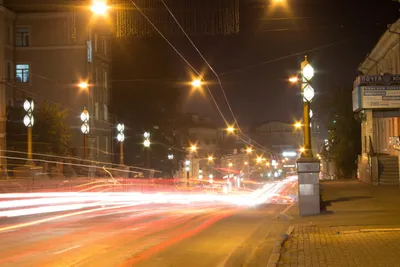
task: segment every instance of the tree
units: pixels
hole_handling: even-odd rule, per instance
[[[347,90],[341,87],[336,90],[332,90],[317,101],[315,102],[319,102],[319,114],[323,114],[326,115],[322,118],[327,126],[328,130],[328,146],[325,147],[323,152],[324,156],[334,160],[340,178],[350,178],[354,177],[356,168],[356,161],[361,149],[360,131],[361,131],[359,122],[356,121],[352,108],[352,94],[351,90]]]
[[[37,108],[34,112],[35,123],[32,130],[33,152],[36,153],[64,155],[68,153],[68,145],[70,138],[70,127],[65,123],[69,112],[65,109],[63,109],[57,104],[52,104],[46,101]],[[22,120],[25,115],[25,112],[22,106],[7,106],[7,141],[8,149],[19,151],[26,151],[27,134],[26,127],[23,125]]]

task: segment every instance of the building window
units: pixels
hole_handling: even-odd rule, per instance
[[[108,121],[108,108],[106,104],[104,104],[104,120],[107,121]]]
[[[104,104],[108,104],[108,73],[105,71],[103,75],[104,84],[103,85],[104,90],[103,95],[103,102]]]
[[[29,80],[29,65],[27,64],[17,64],[16,67],[16,81],[18,82],[27,83]]]
[[[17,27],[16,30],[16,34],[15,32],[16,38],[16,46],[19,47],[25,47],[29,46],[29,28],[27,27]]]
[[[92,42],[89,40],[87,43],[87,50],[88,62],[91,63],[92,61]]]
[[[97,119],[98,121],[99,117],[99,104],[97,101],[95,104],[95,119]]]
[[[96,33],[94,36],[94,51],[97,52],[98,50],[98,37]]]
[[[96,147],[97,147],[96,151],[96,155],[99,155],[99,148],[100,150],[99,145],[100,147],[99,140],[99,136],[96,136]]]
[[[109,151],[108,137],[105,137],[105,151],[107,155]]]
[[[107,39],[103,39],[103,53],[106,57],[108,53],[108,41]]]
[[[13,76],[12,78],[12,63],[10,61],[6,61],[6,80],[8,81],[12,80]]]

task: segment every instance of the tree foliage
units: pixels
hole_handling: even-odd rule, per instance
[[[62,108],[57,104],[52,104],[46,101],[39,106],[37,110],[34,110],[34,115],[35,123],[32,129],[32,133],[33,149],[34,153],[64,155],[68,153],[70,137],[70,129],[66,122],[68,111]],[[7,143],[9,148],[20,151],[26,151],[27,143],[27,130],[22,121],[25,114],[22,106],[17,106],[13,107],[9,106],[7,109]]]
[[[318,98],[320,114],[324,114],[323,119],[328,128],[328,140],[329,144],[325,147],[323,153],[325,157],[334,160],[338,173],[337,173],[340,178],[352,178],[355,174],[357,157],[361,150],[360,129],[360,123],[356,121],[352,108],[352,95],[351,91],[341,87],[335,90],[332,90],[320,99]]]

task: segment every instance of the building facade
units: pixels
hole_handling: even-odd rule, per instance
[[[17,1],[4,2],[0,26],[4,29],[1,40],[3,45],[0,54],[0,59],[3,63],[0,69],[3,79],[0,91],[1,106],[0,117],[2,124],[6,105],[21,105],[26,97],[31,97],[38,107],[46,100],[68,110],[68,117],[66,122],[71,128],[71,150],[74,156],[83,157],[83,139],[80,116],[84,108],[88,110],[90,117],[89,121],[90,129],[88,141],[89,152],[88,157],[94,161],[111,162],[111,155],[112,137],[115,133],[111,123],[108,108],[110,101],[111,81],[110,77],[111,51],[111,32],[107,22],[100,18],[95,20],[89,9],[85,9],[72,11],[68,8],[40,9],[28,9],[23,5],[18,5]],[[4,138],[5,129],[0,128],[1,147],[5,147]]]
[[[358,160],[358,166],[359,176],[361,180],[375,184],[399,184],[398,155],[397,147],[400,134],[400,102],[398,98],[400,90],[400,19],[388,26],[387,30],[369,54],[359,66],[360,76],[354,81],[353,96],[353,110],[359,118],[361,125],[361,134],[362,150]]]

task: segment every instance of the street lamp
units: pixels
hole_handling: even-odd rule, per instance
[[[120,165],[123,165],[124,163],[124,159],[123,144],[125,137],[124,132],[124,128],[125,130],[124,124],[118,124],[117,127],[118,134],[117,135],[117,139],[120,144]]]
[[[191,83],[194,88],[200,88],[202,84],[202,81],[200,79],[196,79],[191,82],[193,83]]]
[[[149,139],[145,139],[143,143],[143,145],[147,148],[149,148],[151,144],[151,143]]]
[[[233,166],[233,163],[229,163],[228,166],[231,167]]]
[[[90,9],[94,14],[103,16],[107,14],[107,9],[108,11],[109,7],[106,0],[93,0],[92,4],[90,8]]]
[[[249,146],[246,150],[246,153],[250,154],[251,152],[252,154],[253,149],[250,147]]]
[[[82,126],[81,127],[81,132],[83,133],[84,137],[83,154],[83,158],[86,159],[87,159],[88,155],[87,154],[88,141],[89,127],[89,113],[85,107],[80,117],[81,117]]]
[[[227,132],[233,134],[235,130],[236,129],[232,126],[228,126],[226,129]]]
[[[27,165],[33,165],[32,158],[32,128],[34,124],[34,115],[33,117],[34,104],[33,100],[31,98],[27,98],[24,103],[23,107],[26,112],[26,116],[25,114],[23,121],[24,124],[27,128]]]
[[[300,122],[296,122],[294,125],[294,126],[296,129],[300,129],[302,127],[302,123]]]
[[[209,156],[208,159],[209,162],[212,162],[214,160],[213,156]]]
[[[88,89],[89,85],[87,82],[83,81],[79,83],[78,86],[79,88],[84,90]]]
[[[261,158],[263,157],[258,157],[257,159],[257,163],[261,163],[263,159]]]
[[[191,145],[190,150],[192,152],[196,152],[197,150],[197,146],[195,145]]]
[[[297,83],[299,80],[300,79],[296,76],[291,77],[289,78],[289,82],[293,84]]]
[[[301,89],[303,97],[303,111],[304,133],[304,152],[302,152],[302,157],[313,157],[311,146],[311,142],[310,111],[310,104],[315,94],[314,90],[311,85],[310,82],[314,75],[314,69],[309,63],[306,56],[304,61],[301,64],[301,68],[302,82]]]
[[[168,157],[169,160],[173,160],[174,159],[174,155],[173,154],[169,154]]]

